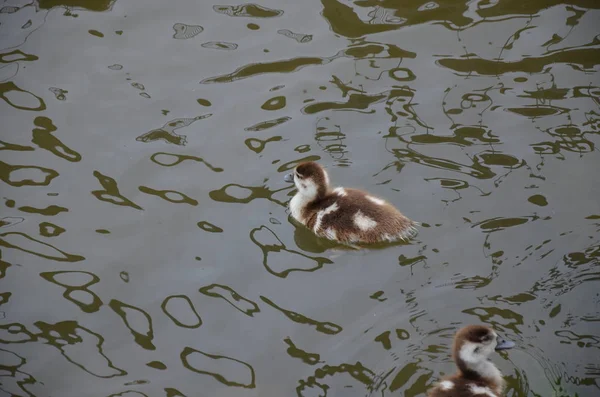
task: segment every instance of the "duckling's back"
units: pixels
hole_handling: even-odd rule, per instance
[[[323,198],[307,205],[304,216],[306,226],[319,236],[347,243],[354,243],[361,242],[365,243],[390,242],[407,239],[416,233],[415,223],[401,213],[394,207],[383,200],[356,189],[336,188]]]

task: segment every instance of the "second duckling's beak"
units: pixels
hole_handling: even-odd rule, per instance
[[[293,173],[289,173],[284,176],[284,181],[290,183],[294,183],[294,175]]]
[[[495,350],[499,351],[500,350],[506,350],[515,347],[515,343],[514,342],[502,339],[499,339],[495,348]]]

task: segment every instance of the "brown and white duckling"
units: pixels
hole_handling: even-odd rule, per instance
[[[416,234],[416,223],[405,216],[394,207],[382,199],[359,190],[339,187],[331,189],[328,174],[322,166],[314,162],[305,162],[296,166],[294,172],[285,176],[284,181],[293,182],[298,190],[290,202],[289,207],[293,218],[314,232],[317,236],[347,244],[364,243],[369,244],[381,242],[394,242],[400,240],[405,240]]]
[[[478,325],[469,325],[459,330],[454,337],[453,352],[453,358],[458,369],[457,373],[444,379],[428,392],[428,397],[473,397],[477,396],[494,397],[501,397],[505,386],[505,382],[500,371],[488,358],[495,351],[509,349],[515,346],[513,342],[500,339],[494,330],[488,326]]]

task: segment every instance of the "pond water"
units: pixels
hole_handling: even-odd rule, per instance
[[[0,394],[8,396],[92,397],[117,396],[259,397],[282,396],[421,396],[439,378],[454,371],[450,346],[454,332],[463,325],[485,323],[516,343],[518,348],[492,357],[507,378],[507,396],[600,396],[600,118],[600,4],[595,0],[542,1],[486,0],[459,1],[325,0],[214,4],[206,1],[62,0],[4,0],[0,7],[1,222],[0,235]],[[294,191],[282,176],[305,159],[326,165],[334,184],[362,188],[390,201],[409,217],[422,223],[416,238],[405,244],[366,250],[340,250],[293,223],[286,206]]]

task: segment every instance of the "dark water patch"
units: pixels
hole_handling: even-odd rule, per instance
[[[247,127],[243,130],[247,131],[251,131],[255,132],[264,130],[275,127],[284,123],[292,119],[291,118],[291,117],[286,116],[275,119],[261,122],[249,127]]]
[[[190,160],[202,163],[210,169],[215,172],[222,172],[223,168],[213,166],[202,158],[194,156],[189,155],[177,154],[162,152],[158,152],[153,154],[150,158],[153,162],[162,166],[169,167],[175,166],[187,160]]]
[[[233,183],[230,183],[217,190],[214,190],[209,193],[210,198],[215,201],[231,203],[248,203],[256,199],[266,199],[281,206],[287,205],[283,202],[274,198],[273,196],[281,191],[288,190],[289,185],[277,190],[272,190],[265,185],[259,186],[245,186]]]
[[[40,116],[35,118],[34,123],[38,128],[33,128],[32,142],[41,148],[46,150],[61,158],[62,158],[71,162],[79,162],[82,158],[80,154],[67,146],[52,134],[53,132],[57,131],[57,128],[49,118]]]
[[[540,73],[547,67],[552,64],[565,63],[577,65],[586,69],[593,68],[600,63],[600,50],[596,49],[570,49],[543,56],[525,58],[518,61],[508,62],[478,58],[465,59],[449,58],[441,59],[437,61],[440,65],[460,73],[476,73],[480,75],[500,75],[510,73]]]
[[[243,66],[231,73],[205,79],[200,82],[200,84],[225,83],[229,83],[238,80],[247,78],[258,75],[270,73],[290,73],[298,70],[304,67],[312,65],[322,65],[330,62],[330,59],[314,57],[300,57],[278,61],[251,64]]]
[[[93,313],[98,311],[102,307],[103,303],[99,296],[88,288],[99,282],[100,278],[92,273],[84,271],[54,271],[52,272],[43,272],[39,275],[47,281],[65,288],[63,295],[64,298],[77,305],[84,313]],[[81,299],[82,294],[86,296],[85,300]]]
[[[0,151],[8,150],[9,151],[21,151],[19,152],[28,151],[32,151],[36,150],[33,147],[20,145],[17,144],[13,144],[0,140]]]
[[[247,138],[244,142],[247,147],[254,152],[258,154],[262,152],[265,148],[268,143],[273,142],[278,142],[284,139],[280,136],[275,136],[263,140],[256,138]]]
[[[210,376],[224,385],[230,387],[238,387],[252,389],[256,388],[254,369],[247,363],[231,357],[207,353],[190,347],[185,347],[181,353],[181,359],[183,366],[193,372]],[[219,365],[226,366],[228,373],[222,373],[210,367],[219,366]]]
[[[76,262],[85,260],[85,257],[65,252],[47,243],[35,239],[24,233],[18,232],[8,232],[0,234],[0,246],[16,249],[43,258],[61,262]]]
[[[308,105],[302,109],[303,113],[308,114],[314,114],[325,111],[334,110],[366,110],[373,104],[380,102],[388,97],[384,94],[367,95],[363,94],[351,94],[346,102],[325,102],[312,104]]]
[[[317,331],[329,335],[333,335],[337,334],[342,331],[342,327],[338,325],[331,322],[325,321],[323,322],[312,319],[301,314],[290,310],[284,309],[273,302],[269,299],[263,296],[259,297],[266,303],[283,314],[289,319],[297,323],[310,325],[315,327]]]
[[[161,305],[161,309],[163,310],[164,314],[168,316],[177,326],[190,329],[198,328],[202,325],[202,321],[193,304],[189,297],[185,295],[171,295],[166,298]]]
[[[183,193],[172,190],[157,190],[144,186],[139,186],[138,189],[142,192],[151,195],[157,196],[161,198],[166,201],[173,203],[183,203],[188,204],[194,206],[198,206],[198,201],[189,197]]]
[[[199,120],[210,117],[213,114],[208,114],[204,115],[191,118],[184,118],[174,119],[168,122],[161,128],[152,130],[137,137],[135,141],[144,142],[151,142],[161,140],[167,143],[183,146],[185,146],[187,142],[187,136],[175,133],[176,130],[186,127]]]
[[[223,229],[207,221],[202,221],[197,223],[198,227],[203,230],[212,233],[222,233]]]
[[[235,43],[226,42],[218,41],[210,41],[212,42],[207,42],[200,45],[204,48],[206,48],[220,50],[230,50],[228,51],[234,50],[238,48],[238,45]]]
[[[16,217],[5,217],[0,219],[0,228],[4,228],[13,226],[22,223],[25,219],[26,218]]]
[[[55,7],[67,7],[73,9],[82,9],[92,11],[107,11],[111,9],[113,5],[116,0],[36,0],[37,3],[41,9],[51,9]]]
[[[537,195],[533,195],[528,198],[528,201],[533,204],[543,207],[548,205],[547,199],[542,195],[538,194]]]
[[[144,209],[122,195],[121,194],[118,188],[117,182],[112,178],[102,174],[98,171],[94,171],[94,175],[98,180],[104,189],[105,190],[95,190],[91,192],[97,199],[117,205],[122,206],[126,206],[134,208],[140,210]]]
[[[40,58],[32,54],[28,54],[24,52],[19,49],[16,49],[9,52],[0,53],[0,63],[26,62],[36,61]]]
[[[261,107],[261,109],[271,111],[278,110],[284,108],[286,105],[286,97],[284,96],[276,96],[266,101]]]
[[[237,310],[251,317],[256,313],[260,312],[258,305],[254,302],[242,296],[231,288],[225,285],[216,284],[213,284],[200,288],[200,293],[215,298],[220,298],[226,301]]]
[[[43,321],[38,321],[34,323],[36,327],[40,329],[39,338],[47,340],[44,342],[60,351],[61,355],[71,363],[87,373],[96,377],[106,379],[127,375],[127,372],[114,365],[104,352],[103,346],[106,340],[100,334],[82,326],[77,321],[62,321],[54,323],[47,323]]]
[[[173,36],[174,39],[188,39],[194,37],[202,32],[203,32],[204,28],[199,25],[189,25],[181,23],[177,23],[173,25],[173,29],[175,32]]]
[[[110,308],[119,316],[134,338],[135,343],[147,350],[157,350],[153,343],[154,335],[152,319],[148,313],[139,308],[114,299],[109,302]]]
[[[51,205],[44,208],[40,208],[28,206],[19,207],[19,210],[23,212],[35,214],[40,214],[46,216],[54,216],[59,214],[63,212],[68,212],[69,210],[64,207],[53,205]]]
[[[48,186],[52,180],[58,176],[58,172],[52,169],[37,166],[17,165],[11,165],[0,161],[0,180],[1,180],[9,185],[16,187],[27,186]]]
[[[245,17],[264,18],[268,18],[277,17],[283,15],[283,10],[272,9],[252,3],[247,4],[237,5],[214,5],[213,10],[218,13],[233,17]]]
[[[269,273],[280,278],[286,278],[290,273],[297,272],[314,272],[320,269],[326,264],[330,264],[334,263],[330,259],[322,257],[313,257],[296,250],[288,249],[274,232],[268,226],[263,225],[258,228],[252,229],[250,233],[250,239],[255,245],[261,249],[263,257],[262,264]]]
[[[289,356],[295,358],[299,358],[303,362],[309,365],[314,365],[320,362],[320,355],[315,353],[310,353],[303,350],[297,347],[292,341],[289,337],[284,339],[284,341],[288,346],[287,352]]]
[[[167,368],[167,367],[163,362],[157,361],[152,361],[145,364],[148,366],[148,367],[160,370],[166,370]]]
[[[45,237],[55,237],[60,235],[66,231],[67,230],[57,225],[53,224],[49,222],[43,222],[39,224],[39,234]]]

